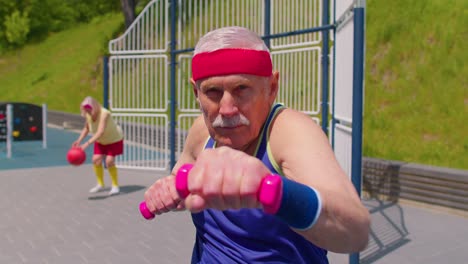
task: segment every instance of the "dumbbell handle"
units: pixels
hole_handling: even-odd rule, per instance
[[[282,180],[280,176],[275,174],[269,174],[263,178],[261,184],[257,193],[257,197],[258,201],[262,204],[264,211],[269,214],[276,214],[280,207],[283,193],[283,184]],[[188,189],[188,174],[193,166],[192,164],[184,164],[177,172],[175,180],[176,189],[181,198],[186,198],[190,193]],[[154,218],[155,216],[147,207],[144,201],[140,203],[139,209],[141,213],[144,218],[149,220]]]

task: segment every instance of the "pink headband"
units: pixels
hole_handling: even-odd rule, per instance
[[[84,107],[82,108],[87,109],[92,109],[92,106],[90,104],[86,104],[82,106]]]
[[[248,74],[267,77],[272,75],[272,64],[269,52],[256,50],[244,49],[221,49],[211,52],[206,52],[195,55],[192,60],[192,77],[194,81],[208,77],[233,74]]]

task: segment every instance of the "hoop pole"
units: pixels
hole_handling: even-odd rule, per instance
[[[42,138],[43,148],[46,149],[47,147],[47,122],[48,124],[47,115],[47,104],[43,104],[42,107],[42,129],[43,127]]]
[[[13,105],[9,104],[8,103],[6,108],[7,122],[7,127],[6,140],[7,158],[11,158],[12,156],[12,138],[13,122],[12,124],[13,116]]]

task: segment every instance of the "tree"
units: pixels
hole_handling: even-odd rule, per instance
[[[125,27],[126,29],[129,28],[133,21],[135,20],[136,16],[135,9],[136,5],[136,1],[134,0],[120,0],[125,20]]]
[[[21,13],[16,9],[11,15],[7,16],[4,23],[5,27],[5,35],[8,43],[15,47],[20,47],[26,43],[28,33],[30,29],[29,20],[28,16],[26,12]]]

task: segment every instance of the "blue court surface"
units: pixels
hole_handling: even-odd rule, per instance
[[[0,169],[36,168],[42,167],[61,166],[69,165],[66,158],[67,152],[71,146],[72,143],[79,137],[79,133],[58,128],[47,127],[47,148],[44,149],[42,141],[14,141],[12,144],[12,157],[7,159],[6,152],[6,142],[0,142]],[[91,159],[93,149],[92,146],[86,149],[87,158],[85,164],[91,163]]]

